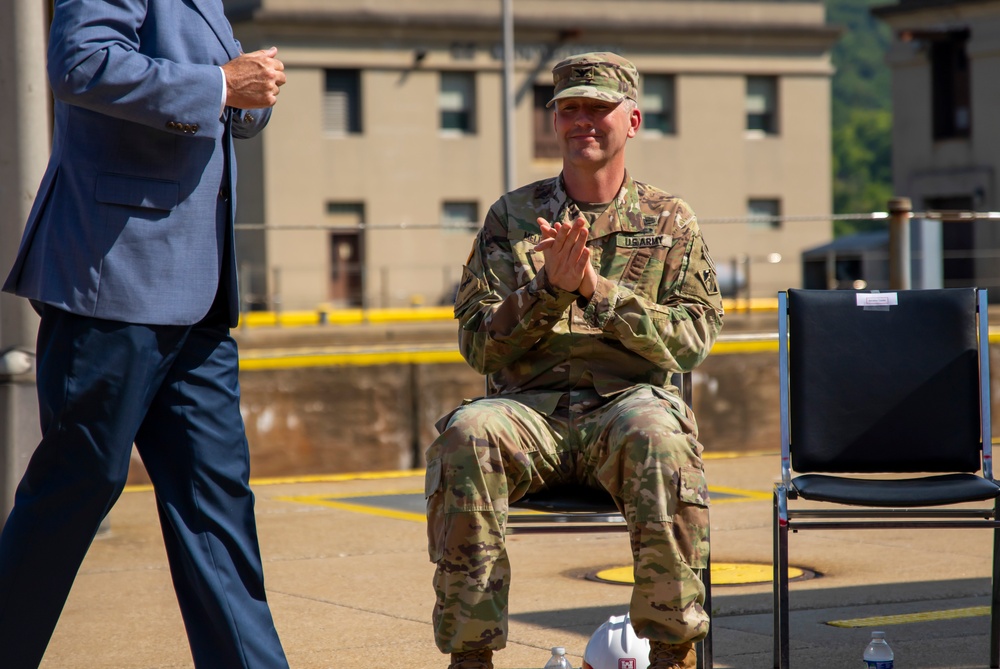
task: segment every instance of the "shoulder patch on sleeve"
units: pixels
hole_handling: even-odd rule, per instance
[[[716,278],[716,274],[714,270],[708,267],[699,270],[698,275],[705,289],[707,294],[712,295],[720,293]]]
[[[703,266],[698,271],[698,276],[705,288],[706,292],[710,295],[718,294],[719,290],[716,267],[710,255],[707,245],[702,238],[702,244],[701,253]]]
[[[463,269],[462,277],[457,292],[455,302],[456,311],[461,306],[472,301],[477,298],[486,291],[486,283],[472,272],[467,265]]]

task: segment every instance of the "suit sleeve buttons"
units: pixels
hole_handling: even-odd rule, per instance
[[[166,124],[167,129],[180,131],[186,134],[196,134],[200,127],[198,124],[186,124],[174,121],[168,121]]]

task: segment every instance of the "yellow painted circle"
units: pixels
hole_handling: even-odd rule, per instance
[[[711,563],[711,579],[712,585],[739,585],[772,582],[773,570],[772,565],[746,563]],[[634,583],[633,566],[624,566],[606,569],[597,572],[593,575],[597,580],[630,585]],[[788,574],[790,580],[804,577],[807,573],[803,569],[795,567],[789,567]]]

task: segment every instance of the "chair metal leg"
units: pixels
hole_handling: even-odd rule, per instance
[[[990,668],[995,669],[1000,667],[1000,562],[998,558],[1000,554],[1000,530],[994,528],[993,547],[993,564],[991,588],[991,614],[990,637]]]
[[[711,572],[711,558],[710,554],[705,567],[702,571],[701,578],[705,588],[705,602],[704,607],[710,616],[708,633],[704,639],[696,644],[697,662],[697,669],[713,669],[714,662],[713,653],[712,638],[714,623],[712,619]]]
[[[779,657],[780,653],[779,638],[780,616],[779,618],[780,604],[778,592],[778,581],[779,577],[778,564],[778,529],[779,525],[777,491],[776,489],[773,494],[772,527],[772,593],[773,597],[772,608],[773,623],[772,628],[773,652],[773,669],[777,669],[779,665]]]
[[[789,648],[790,638],[788,568],[788,526],[780,526],[779,531],[779,612],[780,620],[779,633],[780,649],[779,669],[788,669],[790,665],[790,652]]]
[[[774,650],[773,665],[775,669],[789,669],[789,604],[788,581],[788,530],[783,511],[786,505],[785,490],[776,487],[774,498],[774,554],[773,558],[774,576],[773,590],[774,594]]]

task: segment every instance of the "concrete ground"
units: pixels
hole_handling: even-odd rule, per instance
[[[421,472],[368,477],[355,475],[254,483],[268,597],[291,665],[294,669],[442,668],[447,660],[434,648],[429,620],[432,598],[422,510]],[[859,666],[872,629],[884,630],[901,669],[988,667],[988,619],[979,607],[987,607],[991,563],[991,533],[980,530],[931,530],[919,532],[807,532],[791,536],[791,564],[816,572],[816,577],[792,583],[792,665],[804,669],[841,669]],[[42,665],[45,669],[176,669],[193,667],[169,578],[151,491],[140,489],[126,492],[110,515],[110,531],[93,543]],[[579,667],[588,635],[608,616],[626,612],[630,587],[591,578],[601,568],[629,565],[629,551],[624,533],[569,535],[519,535],[508,538],[513,571],[509,646],[494,657],[498,669],[541,669],[552,645],[565,645],[574,667]],[[771,564],[771,489],[779,458],[771,454],[711,459],[706,462],[714,497],[712,513],[713,560],[718,567],[728,563]],[[715,667],[757,669],[771,668],[771,582],[727,586],[720,570],[713,590]],[[829,622],[920,613],[910,618],[859,623],[860,627],[835,627]],[[941,612],[969,609],[965,617],[948,619]]]

